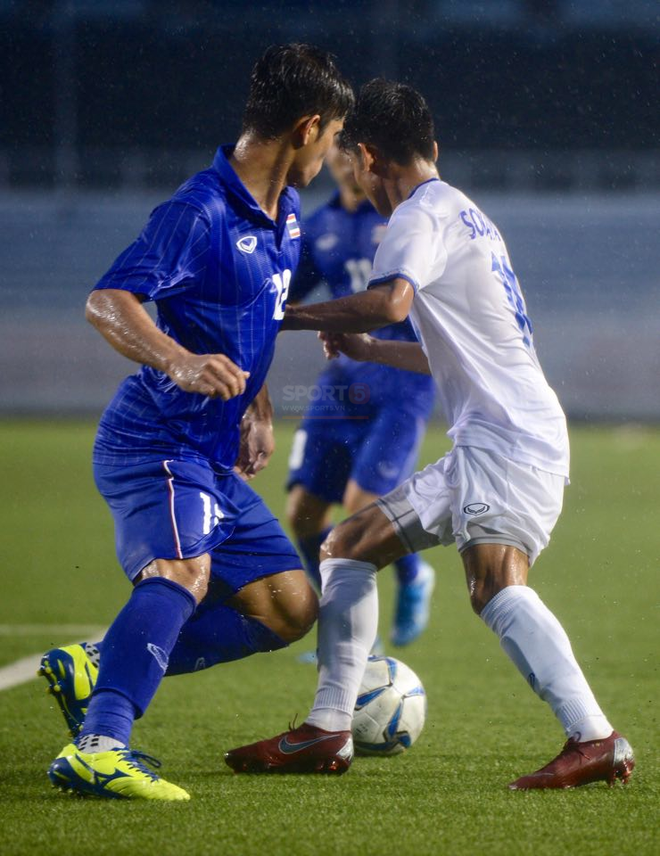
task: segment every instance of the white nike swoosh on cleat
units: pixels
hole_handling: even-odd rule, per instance
[[[278,746],[279,750],[285,754],[293,754],[318,743],[326,741],[336,736],[335,734],[329,734],[298,743],[291,743],[286,735],[281,739]]]

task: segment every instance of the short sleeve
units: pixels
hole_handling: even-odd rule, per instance
[[[317,269],[314,259],[312,245],[308,237],[303,230],[303,239],[299,266],[296,271],[289,291],[288,300],[296,302],[302,300],[322,281],[323,277]]]
[[[207,264],[210,245],[210,227],[206,215],[196,207],[180,201],[170,201],[156,208],[138,239],[123,252],[97,284],[94,289],[119,289],[142,295],[151,300],[172,296],[192,286],[203,278]]]
[[[410,282],[416,292],[441,275],[446,264],[446,253],[438,221],[428,209],[418,205],[405,205],[394,211],[375,256],[372,271],[369,279],[368,288],[398,278],[402,278]]]

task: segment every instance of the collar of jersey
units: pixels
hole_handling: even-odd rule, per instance
[[[437,181],[441,181],[441,179],[437,177],[433,177],[426,180],[417,185],[410,193],[408,199],[412,198],[418,189],[427,184],[431,182]]]
[[[220,146],[217,150],[213,162],[213,167],[218,173],[224,185],[241,204],[246,213],[250,218],[264,225],[269,226],[274,229],[278,229],[278,224],[269,217],[259,206],[230,164],[229,159],[234,149],[234,144]],[[285,187],[280,198],[278,221],[285,220],[288,214],[295,210],[294,193],[291,188]]]

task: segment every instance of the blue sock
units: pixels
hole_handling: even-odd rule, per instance
[[[196,601],[189,591],[177,583],[158,577],[142,580],[134,589],[129,600],[117,617],[104,638],[98,678],[79,739],[90,734],[105,735],[125,744],[129,743],[133,719],[143,715],[157,689],[168,666],[168,658],[183,625],[196,608]]]
[[[264,652],[286,647],[287,643],[258,620],[244,616],[230,606],[217,602],[208,606],[202,604],[192,618],[186,622],[170,655],[167,676],[187,673],[204,669],[219,663],[241,659],[257,652]]]
[[[394,562],[398,581],[401,585],[410,584],[416,579],[421,561],[418,554],[412,553],[404,556]]]
[[[309,577],[319,593],[321,590],[321,580],[319,568],[320,562],[320,549],[321,545],[330,532],[332,527],[328,527],[318,534],[298,539],[297,544],[305,564],[305,568]]]

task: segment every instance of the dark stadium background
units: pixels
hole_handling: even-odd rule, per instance
[[[0,319],[0,407],[4,413],[97,413],[128,364],[115,356],[81,320],[86,292],[118,253],[136,234],[152,207],[192,172],[208,164],[217,145],[236,137],[252,62],[268,44],[293,40],[314,42],[334,52],[342,69],[356,85],[378,74],[410,82],[426,95],[436,118],[442,176],[466,191],[502,227],[536,327],[537,346],[550,379],[572,417],[615,421],[657,419],[660,415],[659,252],[656,232],[660,218],[660,4],[653,0],[391,0],[321,3],[221,0],[0,0],[0,271],[3,309]],[[281,388],[289,383],[312,383],[321,358],[312,337],[282,337],[270,384],[281,408]],[[331,189],[324,175],[303,196],[304,211],[316,206]]]

